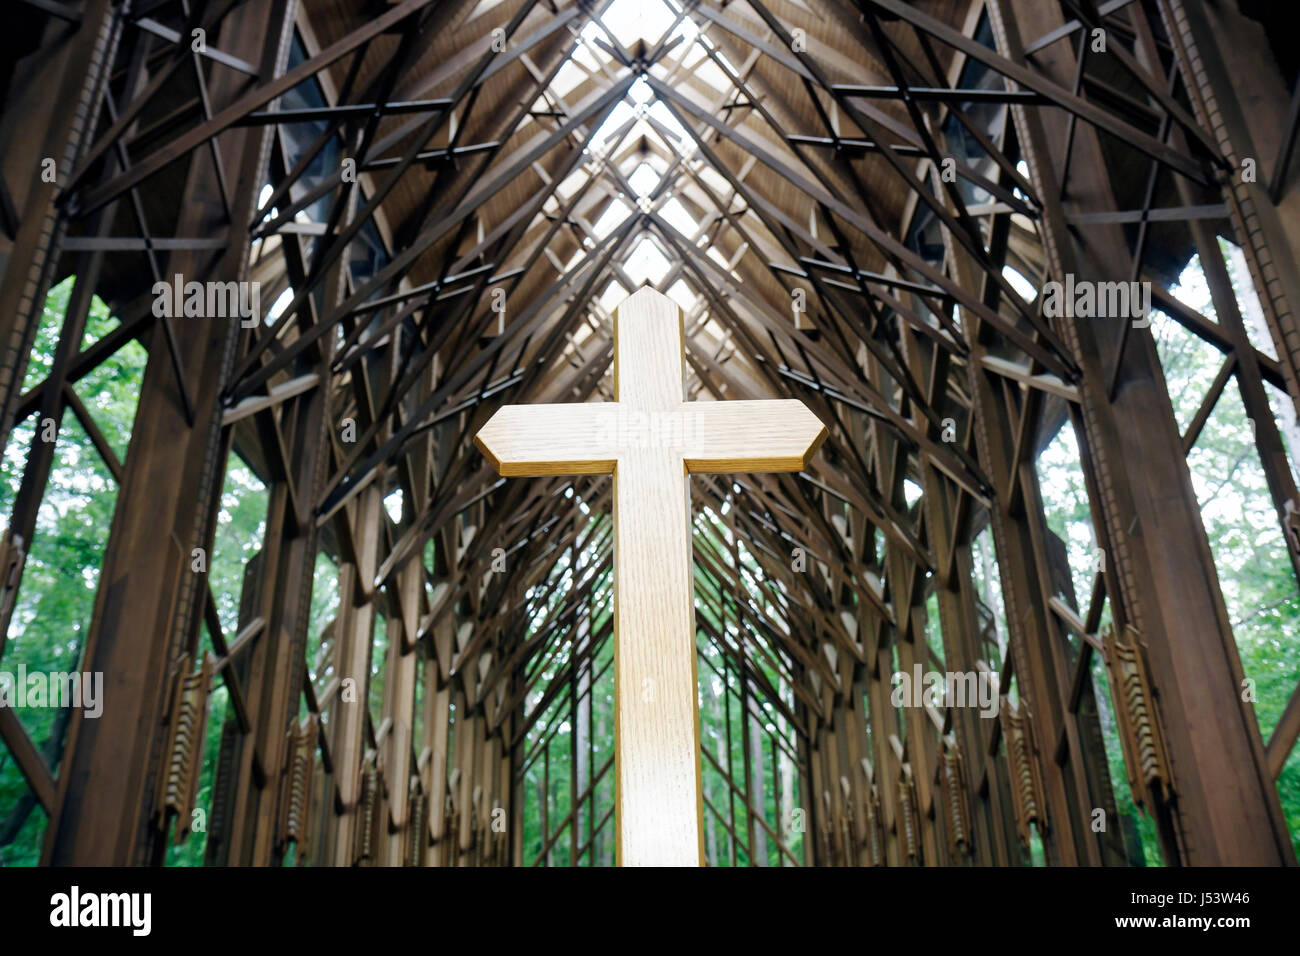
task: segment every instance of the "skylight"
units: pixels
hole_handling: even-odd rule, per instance
[[[642,162],[632,173],[628,178],[629,183],[635,191],[637,196],[649,196],[659,184],[660,177],[647,162]]]
[[[903,488],[905,500],[909,508],[922,497],[923,491],[921,487],[910,479],[905,479]]]
[[[694,238],[699,227],[697,222],[692,218],[683,205],[676,197],[671,197],[661,206],[659,211],[660,215],[668,224],[688,238]]]
[[[692,151],[694,147],[694,141],[687,131],[677,120],[666,106],[656,98],[647,111],[652,116],[680,141],[683,148],[688,152]]]
[[[602,239],[623,223],[631,212],[631,208],[620,199],[615,198],[610,203],[605,211],[593,225],[592,229],[597,239]]]
[[[654,94],[644,76],[640,76],[634,81],[629,90],[629,98],[638,104],[647,103],[654,99]]]
[[[682,279],[677,279],[665,293],[681,307],[684,313],[688,313],[695,307],[697,299],[695,294]]]
[[[557,72],[550,85],[550,89],[562,97],[566,97],[571,91],[588,78],[588,73],[578,63],[576,55],[566,61]]]
[[[689,159],[695,151],[694,138],[642,76],[631,83],[626,94],[591,132],[584,147],[585,161],[561,182],[546,210],[551,217],[585,185],[592,187],[575,208],[576,219],[588,230],[571,256],[549,255],[557,269],[572,270],[600,241],[609,237],[639,211],[652,214],[693,242],[698,241],[701,225],[692,211],[695,202],[683,203],[679,189],[696,188],[692,180],[709,164]],[[689,17],[679,20],[681,0],[614,0],[597,19],[583,25],[573,54],[554,76],[547,96],[539,97],[535,108],[541,113],[572,108],[625,68],[607,49],[613,43],[635,52],[639,44],[651,51],[669,36],[677,45],[652,67],[653,75],[679,82],[685,77],[723,94],[732,87],[726,72],[736,69]],[[622,281],[608,281],[598,299],[603,309],[612,312],[631,291],[626,283],[662,285],[674,266],[650,217],[645,218],[620,252]],[[698,308],[698,298],[687,281],[675,279],[667,293],[686,311]],[[731,193],[729,185],[714,173],[706,182],[725,200]],[[551,129],[557,120],[538,116],[534,120]],[[667,186],[657,205],[651,205],[650,196]],[[730,264],[710,249],[723,268]],[[691,165],[673,163],[678,156]]]
[[[268,313],[266,319],[266,324],[272,324],[281,316],[291,303],[294,297],[294,291],[292,287],[288,287],[276,299]]]
[[[612,313],[630,293],[616,280],[611,280],[601,295],[599,300],[602,307],[608,312]]]
[[[1037,297],[1038,291],[1030,280],[1009,265],[1003,267],[1002,275],[1019,295],[1028,302],[1033,302]]]
[[[611,136],[636,115],[636,107],[626,99],[615,105],[606,119],[592,135],[587,147],[588,151],[600,151],[607,143]]]
[[[643,236],[635,246],[625,265],[625,270],[630,278],[639,285],[648,279],[653,284],[659,284],[670,270],[671,264],[658,247],[648,236]]]
[[[675,15],[662,0],[614,0],[601,16],[601,20],[622,45],[629,48],[640,39],[651,45],[657,43],[674,23]]]

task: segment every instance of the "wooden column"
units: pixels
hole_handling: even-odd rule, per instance
[[[302,496],[315,487],[325,452],[324,400],[317,389],[290,404],[278,421],[263,421],[263,435],[282,446],[293,473],[272,482],[254,614],[266,623],[250,650],[237,663],[236,672],[247,696],[250,734],[240,736],[228,777],[219,774],[214,786],[225,788],[234,808],[227,833],[222,833],[227,865],[271,865],[282,849],[279,827],[289,765],[288,732],[297,719],[304,675],[305,653],[317,541],[315,520]]]
[[[1119,354],[1117,322],[1110,320],[1059,320],[1056,326],[1082,366],[1081,393],[1086,446],[1095,458],[1108,550],[1108,580],[1117,624],[1134,626],[1146,648],[1168,739],[1177,812],[1163,824],[1170,862],[1207,865],[1275,865],[1296,860],[1255,720],[1240,698],[1242,670],[1160,365],[1150,332],[1134,330],[1122,355],[1113,400],[1109,394],[1110,372]],[[1013,106],[1020,142],[1045,209],[1040,227],[1052,276],[1103,281],[1128,280],[1133,268],[1121,227],[1091,224],[1067,228],[1066,213],[1117,209],[1096,132],[1082,123],[1075,131],[1069,197],[1064,203],[1051,161],[1052,144],[1065,141],[1065,117]],[[1046,4],[1012,10],[1006,0],[991,0],[989,7],[1000,52],[1014,59],[1023,59],[1022,37],[1037,37],[1062,24],[1060,13]],[[1038,63],[1060,83],[1075,69],[1071,51],[1060,45],[1039,52]]]
[[[953,515],[945,485],[934,467],[923,468],[924,504],[939,567],[936,593],[943,639],[945,665],[952,671],[978,673],[980,661],[984,660],[973,593],[969,545],[960,545],[953,560],[954,573],[949,575],[947,545],[953,538]],[[999,779],[1005,777],[1005,763],[990,758],[986,747],[995,733],[994,720],[973,707],[954,708],[952,725],[961,756],[970,809],[974,861],[982,865],[1009,865],[1016,856],[1014,825],[1000,799]]]
[[[367,746],[365,729],[375,610],[373,584],[377,562],[380,510],[383,506],[378,487],[364,489],[351,507],[358,552],[358,564],[344,564],[340,569],[340,608],[335,633],[336,641],[335,664],[340,683],[339,691],[331,704],[330,730],[332,739],[334,811],[337,817],[331,842],[328,865],[349,866],[355,862],[354,846],[360,827],[365,825],[360,812],[363,785],[362,766]]]
[[[445,837],[447,797],[448,753],[452,722],[452,690],[447,675],[447,649],[451,639],[451,620],[444,618],[433,625],[429,643],[433,655],[422,661],[420,678],[423,682],[421,738],[417,745],[420,785],[426,805],[424,833],[419,837],[421,866],[442,866],[442,842]]]
[[[1294,154],[1284,175],[1276,167],[1289,128],[1290,98],[1286,87],[1296,80],[1270,68],[1274,58],[1263,25],[1241,14],[1237,4],[1208,4],[1178,0],[1160,0],[1160,11],[1180,63],[1185,65],[1184,76],[1196,119],[1213,137],[1232,168],[1222,192],[1274,342],[1293,406],[1300,412],[1300,288],[1300,274],[1295,267],[1300,249],[1300,165]],[[1243,162],[1248,159],[1255,161],[1254,181],[1245,179]]]
[[[99,720],[85,720],[79,710],[73,717],[54,810],[47,831],[42,861],[53,864],[130,864],[151,859],[149,821],[160,763],[167,686],[199,621],[205,586],[204,575],[191,571],[194,547],[210,554],[213,530],[207,506],[221,483],[219,396],[238,330],[236,319],[184,319],[176,324],[177,350],[185,381],[178,381],[160,331],[155,328],[107,549],[104,557],[83,667],[104,673],[105,709]],[[237,280],[247,279],[247,227],[264,174],[269,131],[238,129],[224,132],[216,141],[229,179],[234,222],[228,221],[209,154],[194,154],[180,207],[177,235],[227,236],[230,244],[219,254],[185,251],[168,257],[166,274],[180,273],[188,279]],[[224,21],[219,41],[222,49],[258,64],[264,76],[277,75],[285,51],[281,40],[289,26],[285,2],[239,8]],[[232,100],[244,79],[223,68],[214,68],[208,91],[215,103]],[[181,388],[193,399],[193,419],[187,418]]]
[[[7,444],[28,361],[67,225],[54,202],[89,141],[99,98],[123,28],[109,0],[93,0],[80,6],[80,21],[75,28],[35,7],[10,10],[10,25],[21,31],[39,22],[39,44],[25,57],[3,67],[11,72],[0,114],[0,172],[18,217],[18,234],[0,257],[0,449]],[[55,181],[47,183],[42,175],[45,159],[55,160]]]

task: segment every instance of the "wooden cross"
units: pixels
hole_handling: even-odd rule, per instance
[[[477,434],[475,443],[502,476],[614,474],[614,536],[615,806],[619,865],[702,865],[703,845],[689,473],[802,471],[828,433],[819,419],[799,400],[684,402],[684,341],[682,313],[669,298],[645,286],[622,303],[615,317],[615,402],[502,406]]]

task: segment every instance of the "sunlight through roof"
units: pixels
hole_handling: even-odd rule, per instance
[[[640,39],[651,45],[657,42],[673,24],[676,15],[661,0],[614,0],[601,16],[601,21],[624,47],[630,47]]]
[[[660,178],[647,162],[641,162],[627,179],[638,196],[649,196],[659,184]]]
[[[625,270],[630,278],[639,285],[648,279],[652,283],[657,285],[667,274],[672,265],[656,244],[647,236],[643,236],[636,245],[627,260]]]
[[[659,100],[644,76],[638,78],[591,133],[583,149],[589,159],[563,179],[546,211],[552,215],[594,177],[603,181],[593,183],[590,232],[596,240],[606,239],[637,212],[653,213],[692,242],[699,241],[701,225],[677,192],[693,178],[680,164],[670,167],[672,156],[688,161],[708,187],[725,199],[731,192],[730,185],[703,163],[689,159],[696,152],[694,138],[664,101]],[[690,18],[677,19],[681,6],[660,0],[614,0],[597,20],[590,21],[581,29],[575,51],[556,73],[545,96],[538,98],[536,110],[570,109],[611,71],[622,67],[607,49],[613,41],[631,50],[641,43],[651,49],[667,37],[681,42],[652,69],[655,76],[680,78],[683,73],[721,94],[733,88],[727,73],[737,69]],[[620,258],[627,281],[660,285],[673,267],[647,219],[639,224]],[[621,282],[610,282],[598,300],[610,312],[630,293]],[[687,284],[678,279],[668,293],[686,311],[697,307],[697,298]],[[574,269],[594,246],[589,236],[564,264],[552,255],[556,268]],[[599,170],[603,162],[614,164],[630,190],[621,190]],[[663,186],[671,167],[675,176],[655,206],[648,198]],[[724,269],[729,265],[726,258],[710,247],[707,253]]]

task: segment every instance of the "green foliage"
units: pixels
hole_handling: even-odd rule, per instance
[[[615,836],[613,764],[604,769],[613,751],[613,645],[610,624],[611,572],[607,569],[595,581],[589,633],[598,637],[587,678],[579,681],[583,689],[591,687],[585,702],[581,693],[569,694],[567,689],[555,695],[526,736],[521,794],[523,802],[523,858],[526,866],[544,854],[549,865],[569,865],[572,861],[572,837],[576,830],[578,848],[576,865],[613,865]],[[525,713],[531,715],[541,703],[552,682],[567,674],[576,635],[564,633],[537,657],[529,674],[538,680],[525,699]],[[551,572],[564,582],[542,598],[533,598],[533,621],[539,622],[547,610],[555,611],[568,595],[571,582],[570,552],[564,552]],[[600,514],[593,520],[592,545],[608,540],[608,518]],[[594,547],[587,548],[578,561],[577,581],[584,581],[591,570]],[[572,822],[566,823],[576,793],[580,807]],[[581,798],[589,787],[593,795],[590,802]]]
[[[792,708],[796,702],[771,639],[737,616],[737,600],[770,610],[775,620],[784,618],[744,541],[733,543],[724,516],[707,512],[697,518],[696,548],[708,548],[713,562],[739,569],[742,591],[696,564],[701,743],[713,758],[703,761],[707,852],[713,865],[748,865],[750,851],[743,800],[715,768],[714,759],[740,784],[750,762],[757,812],[801,859],[804,836],[789,813],[812,800],[788,755],[796,752],[795,732],[771,700],[741,691],[734,654],[743,639],[748,666]],[[1254,684],[1254,710],[1267,740],[1300,676],[1300,600],[1241,400],[1231,384],[1206,423],[1188,459],[1245,673]],[[79,667],[116,500],[113,473],[71,410],[64,410],[2,662],[4,669],[72,670]],[[552,864],[570,863],[570,833],[562,828],[573,801],[612,756],[614,724],[610,573],[607,569],[593,591],[590,633],[601,636],[591,669],[590,706],[576,705],[566,689],[549,701],[525,738],[523,786],[524,862],[542,856],[548,833],[556,838],[545,855]],[[237,631],[245,566],[262,549],[268,491],[244,463],[233,457],[226,471],[209,573],[222,628],[228,638]],[[1065,542],[1076,598],[1086,604],[1097,557],[1087,499],[1071,429],[1067,425],[1037,461],[1048,527]],[[132,340],[74,386],[117,459],[126,457],[147,354]],[[1187,428],[1222,359],[1222,355],[1158,312],[1152,326],[1180,428]],[[0,747],[0,865],[37,863],[45,822],[9,752]],[[998,669],[1006,647],[1006,625],[992,536],[986,528],[970,548],[986,657]],[[1135,820],[1147,864],[1160,864],[1154,825],[1131,801],[1105,673],[1094,658],[1093,685],[1119,812]],[[608,865],[614,860],[613,769],[609,768],[575,815],[580,865]],[[306,660],[314,680],[328,680],[320,635],[339,607],[337,568],[323,553],[316,558]],[[533,629],[562,602],[609,535],[608,516],[598,514],[577,570],[563,554],[551,572],[557,586],[529,601]],[[38,385],[50,371],[74,279],[51,290],[26,374],[25,389]],[[0,461],[0,514],[11,515],[33,443],[40,444],[40,424],[33,415],[16,426]],[[529,663],[525,712],[533,714],[553,681],[567,679],[572,634],[559,635]],[[210,811],[216,751],[230,703],[221,685],[212,694],[197,807]],[[28,708],[18,712],[25,728],[57,769],[62,750],[64,717],[51,708]],[[1278,785],[1285,815],[1300,848],[1300,756],[1299,752],[1287,762]],[[377,725],[382,701],[387,629],[375,627],[368,699]],[[1215,313],[1195,260],[1174,293],[1211,318]],[[206,834],[198,832],[166,854],[170,865],[201,865]],[[93,300],[82,349],[117,326],[102,302]],[[1289,453],[1297,432],[1286,395],[1270,395]],[[927,640],[936,658],[945,657],[933,594],[926,600]],[[1249,302],[1248,282],[1225,244],[1240,300]],[[767,865],[783,865],[774,841],[763,836]],[[745,724],[763,752],[746,748]],[[871,529],[877,554],[884,547],[880,531]],[[1257,347],[1271,354],[1271,344],[1255,333]],[[1030,856],[1041,863],[1041,845]]]
[[[65,409],[59,424],[51,469],[39,508],[1,666],[14,673],[22,663],[31,671],[71,671],[79,668],[116,501],[117,487],[113,474],[71,409]],[[235,633],[245,564],[261,546],[267,503],[266,489],[237,458],[228,469],[209,572],[223,629],[229,637]],[[119,461],[126,455],[148,355],[142,346],[132,339],[74,385],[79,396]],[[39,861],[45,818],[8,750],[0,746],[0,864],[33,865]],[[51,369],[74,279],[70,277],[50,291],[29,362],[24,388],[38,386]],[[34,414],[14,429],[0,463],[0,514],[11,515],[33,442],[40,443],[42,429]],[[24,708],[16,711],[28,733],[56,771],[61,756],[67,716],[52,708]],[[217,687],[212,696],[197,807],[209,808],[215,753],[227,707],[225,687]],[[101,300],[93,298],[80,348],[85,349],[119,325]],[[196,832],[183,846],[168,849],[168,863],[187,865],[201,864],[205,835]]]
[[[2,663],[3,670],[16,674],[21,663],[30,671],[74,671],[80,667],[84,638],[90,623],[102,560],[117,497],[114,476],[71,409],[64,410],[59,426],[49,475],[38,511]],[[128,444],[146,357],[143,347],[132,340],[74,386],[111,447],[122,455]],[[44,814],[37,806],[34,810],[26,782],[8,751],[0,746],[0,864],[31,865],[39,860]],[[43,381],[52,364],[74,279],[67,279],[49,292],[24,383],[29,389]],[[14,429],[0,461],[0,514],[10,517],[33,443],[40,445],[44,429],[34,414]],[[68,716],[53,708],[21,708],[16,711],[28,733],[55,770],[61,758]],[[83,342],[95,341],[117,325],[102,301],[93,299]]]
[[[1229,382],[1187,458],[1246,678],[1254,683],[1254,710],[1266,742],[1300,677],[1300,598],[1245,409],[1234,380]],[[1072,430],[1067,426],[1040,456],[1038,465],[1047,524],[1066,544],[1076,593],[1081,603],[1088,600],[1096,557],[1089,511]],[[1185,432],[1223,361],[1223,354],[1161,312],[1154,312],[1151,326],[1178,424]],[[1122,814],[1135,813],[1128,789],[1104,671],[1094,666],[1094,683],[1117,801]],[[1296,847],[1300,853],[1300,753],[1293,752],[1278,782],[1280,798]],[[1185,303],[1213,320],[1217,316],[1198,260],[1193,258],[1171,292]],[[1237,298],[1248,317],[1255,295],[1230,243],[1220,240]],[[1295,452],[1285,396],[1273,396],[1273,408],[1294,470]],[[1153,822],[1140,813],[1137,820],[1148,864],[1160,863]],[[1267,353],[1273,352],[1267,337],[1254,333],[1254,345]]]

